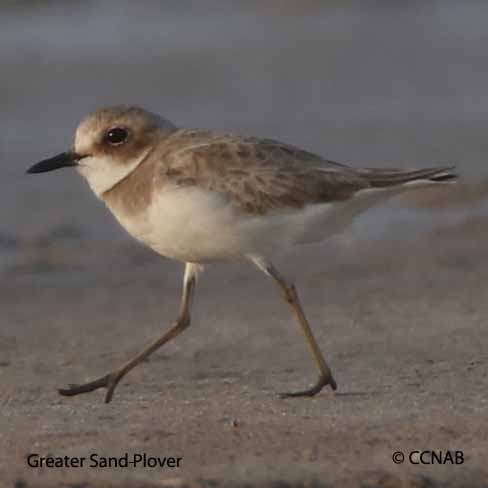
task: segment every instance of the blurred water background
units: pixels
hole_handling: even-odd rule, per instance
[[[25,256],[61,242],[72,252],[96,253],[97,243],[104,243],[112,250],[129,242],[123,232],[77,174],[69,169],[36,177],[25,175],[25,169],[39,160],[67,149],[71,144],[79,118],[98,107],[119,103],[138,104],[160,113],[181,126],[214,128],[284,140],[341,162],[359,166],[419,166],[442,162],[456,162],[465,182],[479,187],[487,179],[488,77],[488,3],[479,1],[269,1],[58,1],[3,1],[0,6],[0,269],[18,272]],[[361,220],[360,235],[392,236],[483,208],[476,204],[442,210],[442,217],[397,202],[368,214]]]

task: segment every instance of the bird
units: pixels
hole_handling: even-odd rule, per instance
[[[363,212],[393,196],[413,188],[425,188],[454,181],[457,176],[453,165],[439,165],[422,169],[358,168],[328,160],[316,154],[276,140],[202,129],[179,128],[162,116],[136,106],[118,105],[97,110],[84,117],[78,125],[72,148],[51,158],[43,160],[26,170],[31,174],[47,172],[65,167],[75,168],[86,180],[97,197],[101,199],[126,231],[160,255],[185,263],[179,314],[168,330],[123,365],[90,382],[70,385],[58,390],[61,395],[73,396],[105,388],[105,403],[111,402],[116,387],[125,375],[154,352],[189,327],[191,319],[191,307],[197,281],[205,267],[216,262],[250,262],[276,283],[303,333],[318,371],[318,379],[308,388],[281,394],[282,397],[312,397],[327,386],[336,391],[337,384],[304,312],[295,285],[278,271],[273,262],[274,257],[292,247],[307,243],[317,243],[343,231]]]

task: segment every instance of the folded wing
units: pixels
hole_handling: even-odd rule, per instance
[[[181,130],[173,134],[175,149],[171,150],[164,156],[163,178],[179,186],[195,186],[225,195],[231,202],[243,212],[251,214],[265,214],[269,212],[303,207],[309,204],[346,200],[358,191],[370,186],[367,180],[352,168],[324,159],[319,156],[273,140],[217,134],[205,131],[195,131]]]

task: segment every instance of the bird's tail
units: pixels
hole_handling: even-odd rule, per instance
[[[385,169],[368,168],[358,169],[359,174],[369,182],[372,188],[384,188],[413,183],[441,183],[454,181],[457,177],[454,166],[439,166],[429,168],[413,170]]]

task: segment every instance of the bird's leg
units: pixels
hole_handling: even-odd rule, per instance
[[[320,373],[319,378],[315,384],[309,388],[302,391],[284,393],[280,396],[287,397],[313,396],[321,391],[326,385],[330,385],[333,390],[337,390],[337,384],[333,377],[330,369],[317,343],[299,300],[294,284],[287,284],[279,275],[273,277],[281,288],[285,299],[292,309],[301,327],[311,351]]]
[[[146,348],[126,363],[119,368],[93,381],[79,385],[71,385],[67,388],[58,390],[61,395],[68,396],[72,396],[93,391],[99,388],[106,388],[107,392],[105,398],[105,403],[109,403],[113,396],[114,391],[118,383],[126,374],[160,347],[177,336],[190,325],[190,308],[199,268],[197,264],[187,263],[185,269],[184,283],[179,316],[170,329]]]
[[[333,390],[337,390],[337,384],[333,377],[330,369],[317,343],[307,319],[300,303],[299,298],[294,285],[287,282],[273,266],[272,264],[259,257],[249,256],[257,267],[273,278],[280,288],[283,294],[284,299],[288,303],[299,323],[304,334],[320,373],[318,381],[314,385],[307,389],[300,391],[280,394],[283,397],[313,396],[320,392],[326,385],[330,385]]]

